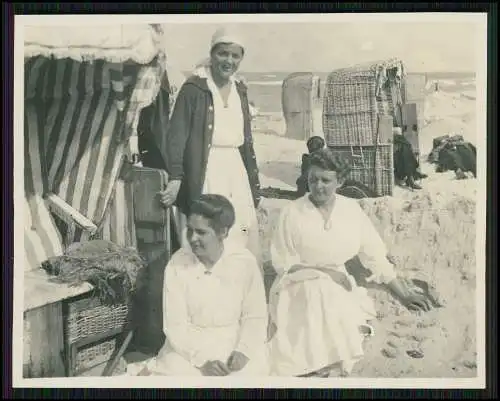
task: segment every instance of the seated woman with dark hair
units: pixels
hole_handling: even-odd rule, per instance
[[[192,204],[187,222],[187,234],[188,244],[175,253],[166,268],[164,286],[163,314],[166,343],[157,356],[147,367],[153,375],[196,375],[215,376],[238,375],[268,375],[268,368],[266,343],[268,318],[265,292],[261,273],[255,258],[250,251],[242,247],[225,247],[225,241],[235,221],[235,210],[228,199],[221,195],[205,194]]]
[[[367,322],[376,316],[373,302],[364,288],[358,287],[355,280],[346,270],[345,263],[357,255],[365,268],[369,269],[373,275],[368,279],[385,283],[408,308],[426,310],[430,308],[428,298],[406,285],[405,281],[398,278],[392,264],[388,260],[386,247],[370,220],[355,200],[336,194],[336,190],[348,174],[350,167],[345,161],[328,149],[322,149],[312,154],[308,174],[309,193],[284,207],[280,215],[271,243],[271,257],[277,276],[270,292],[270,306],[271,318],[276,330],[270,342],[270,355],[272,363],[272,374],[282,376],[311,376],[344,375],[349,373],[355,361],[363,355],[363,337],[374,333]]]

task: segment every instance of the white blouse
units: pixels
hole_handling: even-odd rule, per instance
[[[205,72],[207,79],[207,84],[212,94],[214,109],[214,124],[213,131],[212,146],[217,147],[225,147],[236,148],[242,145],[244,141],[244,122],[241,101],[240,97],[237,91],[234,79],[230,79],[230,91],[226,105],[219,90],[215,84],[208,68]]]
[[[386,247],[377,231],[368,217],[355,200],[336,194],[336,201],[330,216],[327,222],[306,195],[288,205],[281,212],[278,223],[275,229],[271,246],[271,255],[273,265],[279,275],[283,275],[288,269],[297,264],[328,267],[346,272],[345,263],[357,254],[364,266],[372,272],[371,280],[386,283],[397,277],[392,265],[387,259],[387,252]]]
[[[265,347],[267,332],[267,307],[263,279],[254,256],[246,249],[225,250],[218,262],[208,271],[189,249],[180,249],[173,256],[166,268],[164,287],[164,331],[173,350],[191,362],[194,366],[201,367],[205,361],[213,359],[226,360],[234,349],[240,351],[251,359]]]

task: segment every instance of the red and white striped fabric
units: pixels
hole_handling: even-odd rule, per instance
[[[133,219],[125,218],[130,201],[131,191],[124,182],[116,185],[128,139],[134,132],[140,110],[152,102],[159,89],[162,67],[159,59],[146,66],[134,64],[113,64],[100,60],[90,63],[64,59],[55,60],[43,57],[36,57],[26,60],[25,70],[25,191],[30,210],[31,223],[27,227],[25,237],[28,241],[25,246],[28,264],[27,269],[37,267],[45,258],[62,253],[61,239],[41,197],[49,191],[56,194],[102,229],[103,236],[108,235],[122,245],[135,245],[135,236],[130,234],[134,230],[127,224],[122,224],[122,220],[133,223]],[[81,233],[77,232],[73,240],[78,241]],[[106,224],[116,225],[110,229]],[[124,230],[130,230],[125,233],[117,233]],[[111,197],[114,203],[109,206]]]

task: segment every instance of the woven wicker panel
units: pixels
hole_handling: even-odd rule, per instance
[[[337,83],[329,83],[325,88],[324,114],[335,115],[349,114],[359,112],[375,112],[377,107],[375,98],[376,92],[376,85],[375,81],[365,83]]]
[[[109,361],[115,349],[116,345],[116,339],[113,339],[106,341],[84,348],[78,350],[75,363],[75,372],[78,373],[84,370],[86,370],[98,365]]]
[[[338,115],[333,116],[323,115],[323,129],[325,136],[326,143],[330,146],[355,145],[373,145],[377,129],[377,114],[374,112],[355,113],[347,115]]]
[[[392,144],[384,144],[377,147],[373,146],[329,146],[331,150],[351,160],[352,169],[349,178],[360,182],[367,186],[380,196],[392,196],[394,187],[393,150]]]
[[[386,84],[376,96],[376,84],[373,80],[364,84],[356,83],[345,83],[331,82],[326,84],[323,108],[323,130],[327,144],[333,146],[355,145],[364,146],[376,144],[378,115],[395,115],[401,112],[397,111],[394,105],[401,102],[401,91],[397,85]]]
[[[402,61],[397,58],[389,58],[389,59],[374,61],[366,63],[363,63],[352,66],[346,68],[338,69],[330,73],[327,79],[327,83],[331,81],[354,82],[370,82],[376,78],[379,72],[385,69],[390,69],[400,67],[404,69]]]
[[[102,333],[115,329],[122,328],[128,323],[129,313],[129,304],[102,305],[97,298],[91,297],[81,299],[68,303],[68,313],[65,320],[65,329],[67,341],[71,343],[83,338]]]

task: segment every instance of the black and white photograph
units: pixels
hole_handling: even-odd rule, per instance
[[[15,17],[14,153],[15,221],[13,387],[120,387],[129,388],[226,387],[485,388],[486,113],[486,13],[352,14],[28,15]]]

